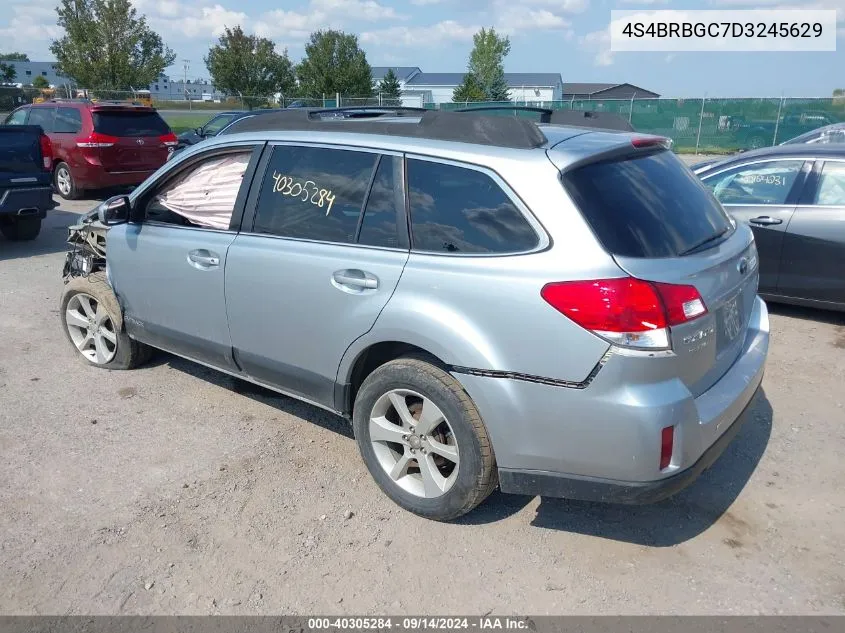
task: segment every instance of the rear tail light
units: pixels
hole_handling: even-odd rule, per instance
[[[694,286],[647,282],[633,277],[622,278],[550,283],[543,287],[541,295],[546,302],[582,327],[618,346],[647,349],[670,349],[669,327],[687,322],[706,314],[707,310],[703,300]]]
[[[119,139],[116,137],[95,132],[94,132],[87,137],[78,139],[76,145],[81,148],[105,148],[110,147],[117,143]]]
[[[42,163],[44,171],[52,171],[53,159],[53,151],[52,144],[48,136],[42,133],[40,137],[40,149],[42,157]]]
[[[166,134],[159,137],[160,142],[164,145],[170,147],[176,146],[178,144],[178,140],[175,134],[171,132],[171,133]]]
[[[674,426],[669,426],[662,429],[661,436],[661,447],[659,467],[661,471],[667,468],[671,462],[674,445]]]

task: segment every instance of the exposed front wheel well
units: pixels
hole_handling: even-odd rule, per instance
[[[445,367],[445,363],[429,352],[419,347],[407,343],[391,341],[374,344],[360,353],[353,365],[349,380],[349,388],[346,395],[344,413],[351,413],[359,388],[366,378],[376,369],[386,363],[401,357],[413,356],[424,359],[440,367]]]

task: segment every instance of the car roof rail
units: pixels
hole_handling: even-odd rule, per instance
[[[531,106],[509,105],[496,105],[492,106],[472,106],[459,109],[454,111],[461,113],[475,113],[491,111],[511,111],[515,114],[519,112],[533,112],[541,114],[539,123],[590,128],[600,130],[632,132],[636,131],[629,121],[622,117],[613,113],[573,110],[560,110]]]
[[[293,131],[323,131],[327,130],[419,138],[494,146],[516,149],[532,149],[540,147],[547,143],[546,137],[533,121],[512,117],[488,116],[429,110],[420,110],[414,114],[421,114],[415,124],[410,116],[408,125],[398,125],[394,122],[384,122],[375,117],[365,125],[354,117],[335,117],[330,115],[338,109],[304,109],[283,109],[273,113],[241,119],[231,125],[227,133],[286,130]],[[395,109],[388,108],[387,116],[394,114]]]

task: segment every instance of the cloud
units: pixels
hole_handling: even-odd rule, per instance
[[[8,5],[4,13],[11,14],[6,25],[0,27],[0,39],[3,43],[3,50],[25,52],[33,59],[49,58],[48,52],[51,41],[62,36],[63,30],[56,25],[57,17],[53,2],[49,0],[43,1],[35,0],[25,3],[21,2]]]
[[[314,10],[366,21],[373,21],[405,19],[405,16],[398,14],[394,8],[382,5],[374,0],[311,0],[311,6]]]
[[[613,64],[614,60],[613,54],[610,49],[610,34],[608,29],[591,32],[579,38],[581,45],[590,50],[595,52],[594,64],[597,66],[608,66]]]
[[[670,0],[621,0],[621,3],[626,4],[632,4],[645,6],[647,5],[664,4],[668,4]],[[741,1],[747,1],[743,0]]]
[[[360,39],[364,43],[394,46],[421,47],[460,41],[470,41],[472,37],[481,27],[477,25],[464,25],[452,20],[445,20],[433,25],[417,27],[398,26],[372,31],[363,32]]]
[[[418,6],[427,6],[439,4],[449,1],[447,0],[411,0],[411,4]]]

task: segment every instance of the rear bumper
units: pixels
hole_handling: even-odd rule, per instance
[[[512,379],[454,373],[478,407],[493,444],[503,492],[510,492],[629,503],[647,503],[671,495],[688,485],[717,458],[741,427],[750,404],[762,381],[769,342],[768,313],[764,302],[756,297],[741,353],[721,379],[696,398],[680,379],[661,372],[661,356],[655,353],[646,363],[615,348],[589,384],[579,389]],[[674,445],[669,467],[659,470],[661,429],[674,426]],[[669,351],[663,361],[672,362]]]
[[[690,485],[708,468],[716,461],[739,432],[747,418],[753,401],[753,397],[744,410],[728,429],[704,453],[692,466],[681,472],[661,480],[646,482],[624,482],[588,477],[579,477],[539,471],[498,469],[501,492],[536,496],[557,497],[580,500],[622,504],[646,504],[658,502],[679,492]]]
[[[0,215],[9,216],[36,216],[44,219],[47,211],[56,207],[51,186],[11,188],[4,190],[0,189]]]

